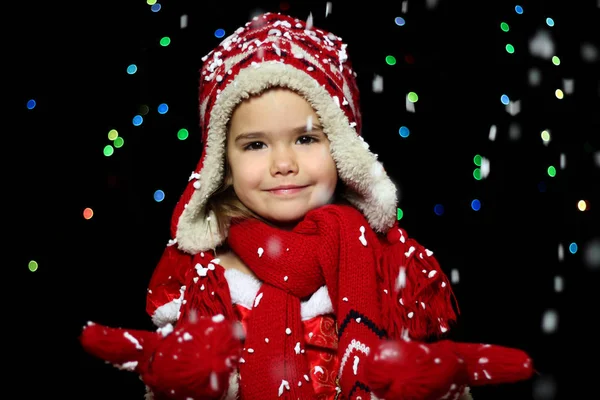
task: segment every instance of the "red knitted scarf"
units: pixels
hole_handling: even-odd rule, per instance
[[[311,211],[292,231],[283,231],[256,220],[233,221],[228,238],[229,246],[253,271],[263,283],[256,298],[248,326],[240,373],[240,396],[246,399],[274,399],[307,400],[315,398],[303,338],[300,303],[323,285],[327,286],[337,320],[339,369],[338,376],[342,399],[370,398],[370,390],[366,381],[364,367],[369,353],[383,338],[398,339],[403,332],[418,340],[441,334],[456,317],[452,304],[452,292],[445,276],[430,252],[408,239],[403,231],[394,226],[385,238],[378,236],[370,227],[365,217],[353,207],[342,205],[327,205]]]

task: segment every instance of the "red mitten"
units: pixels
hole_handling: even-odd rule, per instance
[[[477,386],[492,384],[510,383],[528,379],[532,376],[532,365],[531,358],[521,350],[492,345],[461,343],[444,340],[429,344],[403,340],[383,342],[368,358],[368,383],[374,394],[387,400],[436,400],[462,394],[466,386]]]
[[[235,326],[219,315],[211,318],[206,317],[183,322],[172,332],[164,329],[154,332],[107,327],[92,323],[85,327],[80,338],[83,347],[89,353],[111,363],[117,367],[140,373],[142,380],[155,393],[159,393],[170,399],[183,400],[188,398],[219,399],[227,391],[231,372],[237,367],[241,352],[241,342],[234,333]]]
[[[370,356],[368,360],[367,375],[368,385],[376,396],[388,400],[437,400],[448,394],[462,393],[467,378],[465,366],[457,356],[450,341],[441,341],[434,344],[426,344],[414,341],[384,341]]]
[[[486,344],[468,343],[454,343],[458,355],[464,360],[468,376],[468,384],[471,386],[479,386],[492,384],[512,383],[529,379],[533,373],[532,360],[528,354],[518,349]]]
[[[112,364],[117,368],[137,372],[145,369],[145,365],[148,361],[158,345],[162,337],[161,333],[138,330],[133,330],[109,327],[97,324],[92,322],[88,322],[80,336],[80,341],[85,351]]]

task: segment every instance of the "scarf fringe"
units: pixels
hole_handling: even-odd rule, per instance
[[[409,239],[405,231],[396,224],[388,232],[385,238],[379,238],[383,248],[380,254],[378,269],[378,276],[384,289],[382,300],[384,323],[390,339],[398,339],[407,338],[420,341],[440,339],[456,321],[459,310],[457,302],[449,281],[431,252],[412,239]]]

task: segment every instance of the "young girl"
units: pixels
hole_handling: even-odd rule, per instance
[[[149,284],[146,309],[159,329],[155,332],[119,329],[90,323],[80,337],[85,350],[119,367],[139,373],[147,388],[147,398],[162,399],[378,399],[470,399],[469,386],[512,382],[531,377],[531,359],[521,351],[497,346],[455,343],[443,338],[456,319],[451,286],[431,252],[406,235],[396,222],[397,192],[383,167],[362,138],[359,93],[351,63],[341,38],[286,15],[265,13],[240,28],[203,59],[199,101],[204,148],[201,159],[173,213],[170,240]]]

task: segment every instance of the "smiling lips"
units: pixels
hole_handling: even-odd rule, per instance
[[[276,189],[269,190],[270,193],[277,195],[290,195],[298,193],[307,187],[305,186],[281,186]]]

